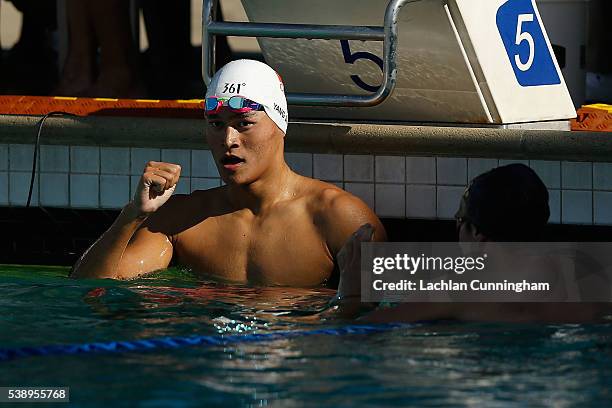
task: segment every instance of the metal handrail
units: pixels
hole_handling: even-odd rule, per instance
[[[287,100],[290,105],[312,106],[363,107],[375,106],[383,102],[394,90],[397,80],[397,64],[396,59],[397,51],[398,29],[397,21],[400,10],[406,4],[421,0],[391,0],[386,8],[383,27],[365,27],[326,25],[285,24],[265,23],[238,23],[216,22],[215,18],[219,0],[203,0],[202,31],[202,75],[206,87],[210,84],[215,68],[215,35],[245,36],[275,38],[330,39],[383,41],[383,83],[376,93],[366,95],[287,93]]]
[[[381,27],[373,27],[369,26],[357,27],[334,25],[279,24],[273,23],[246,23],[224,22],[212,22],[208,28],[208,33],[213,34],[220,34],[232,36],[254,36],[272,38],[287,38],[328,39],[350,39],[366,41],[384,41],[384,29]]]

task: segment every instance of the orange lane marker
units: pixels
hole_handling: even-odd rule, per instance
[[[595,104],[591,105],[585,105],[580,108],[577,113],[577,118],[571,120],[571,129],[577,131],[587,131],[612,132],[612,105],[600,104]]]
[[[142,117],[189,118],[204,119],[204,108],[202,100],[161,100],[139,99],[91,98],[26,96],[12,95],[0,95],[0,114],[11,115],[42,115],[55,111],[64,112],[80,116],[98,115],[103,116],[133,116]]]

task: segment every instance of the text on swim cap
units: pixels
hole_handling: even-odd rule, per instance
[[[225,83],[224,86],[223,93],[240,93],[240,89],[242,86],[246,86],[246,83],[241,83],[243,84],[237,83]]]
[[[281,117],[286,121],[287,121],[287,115],[284,109],[283,109],[275,103],[274,104],[274,110],[278,112]]]

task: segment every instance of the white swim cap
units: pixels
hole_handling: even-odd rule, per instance
[[[268,64],[253,60],[242,59],[230,62],[223,67],[214,75],[206,93],[206,97],[215,97],[227,98],[237,95],[241,96],[263,105],[265,112],[285,134],[288,123],[287,101],[284,92],[284,86],[281,78]]]

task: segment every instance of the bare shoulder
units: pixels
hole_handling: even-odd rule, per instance
[[[308,187],[310,191],[312,208],[315,220],[325,235],[330,249],[333,253],[337,253],[347,239],[362,225],[368,223],[372,225],[375,231],[374,236],[375,241],[386,241],[386,233],[382,224],[374,212],[359,198],[331,184],[313,179]]]
[[[326,218],[347,217],[349,218],[356,213],[372,213],[371,209],[359,198],[332,184],[316,181],[317,185],[313,193],[314,202],[317,204],[320,214]]]
[[[189,226],[193,225],[218,212],[225,201],[225,192],[226,186],[205,190],[197,190],[189,194],[175,194],[160,208],[153,214],[149,217],[144,225],[154,232],[162,232],[169,236],[176,235]]]

